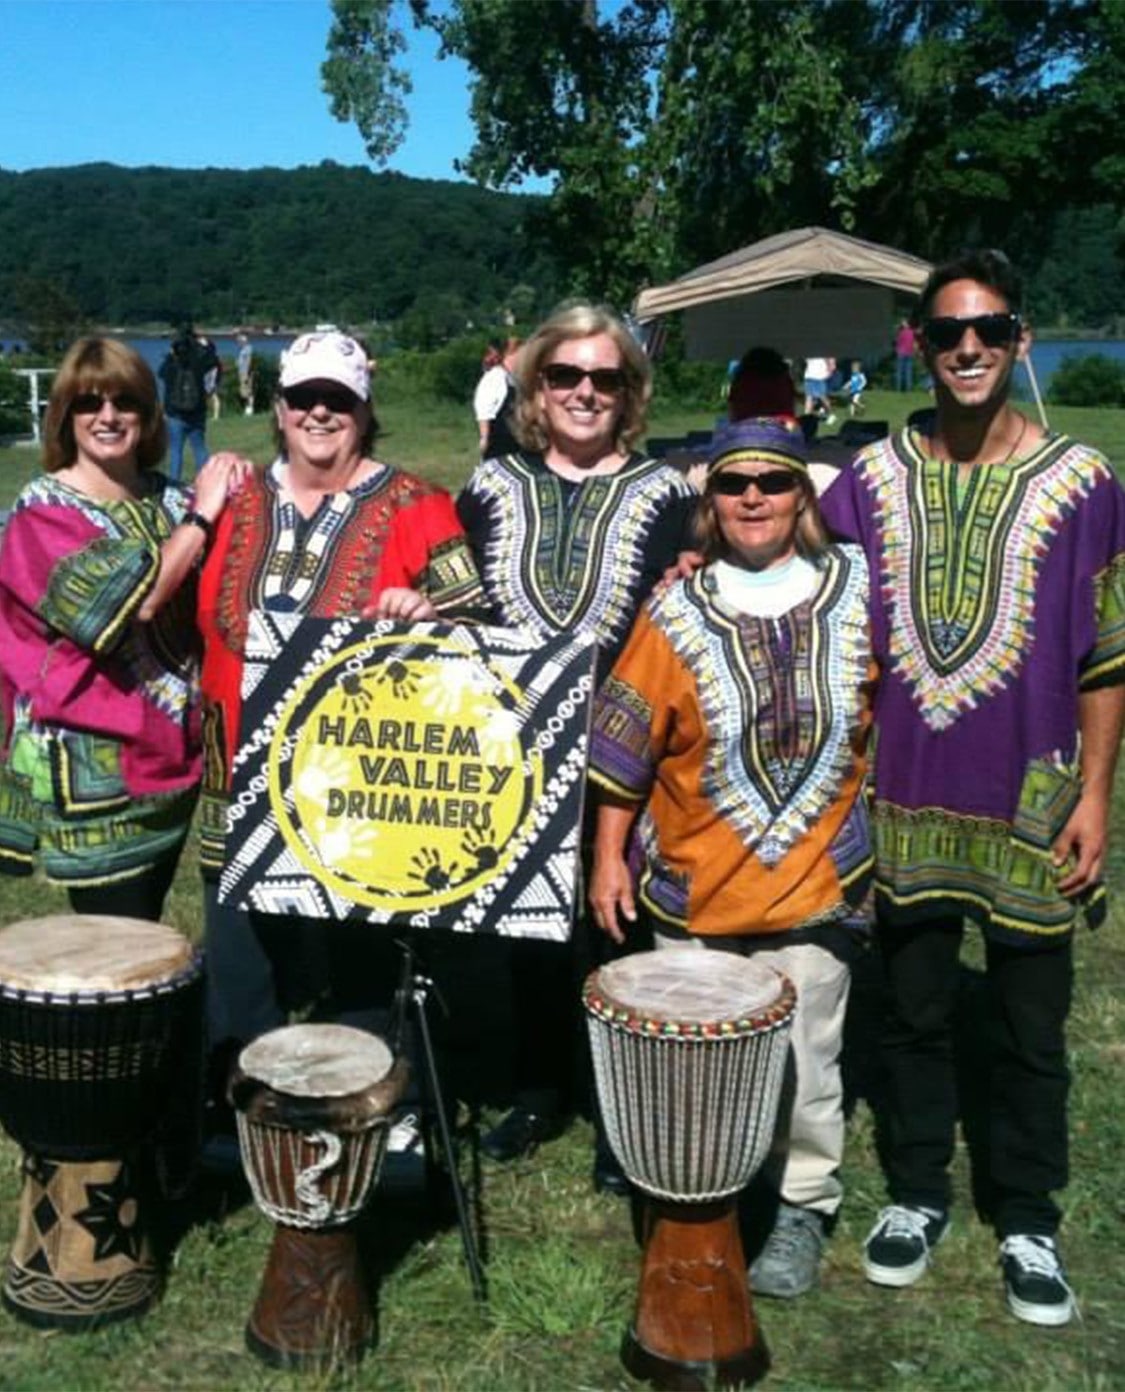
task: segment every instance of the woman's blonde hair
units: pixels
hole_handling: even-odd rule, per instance
[[[134,349],[114,339],[98,337],[88,337],[76,341],[67,352],[55,376],[44,420],[42,461],[45,471],[53,472],[73,464],[77,456],[72,407],[76,397],[90,393],[109,395],[127,394],[135,398],[141,409],[141,432],[136,454],[137,464],[142,469],[152,468],[164,457],[167,443],[164,416],[153,372]]]
[[[652,390],[652,369],[647,355],[620,319],[607,308],[584,302],[562,305],[534,331],[521,350],[515,372],[518,395],[513,431],[525,448],[542,452],[549,446],[550,440],[539,398],[540,374],[562,342],[605,334],[613,340],[619,351],[625,383],[620,400],[621,411],[616,430],[615,449],[627,454],[645,433],[647,409]]]

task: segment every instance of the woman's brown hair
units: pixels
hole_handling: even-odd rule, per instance
[[[141,434],[136,453],[137,463],[141,469],[151,468],[160,462],[166,451],[167,440],[164,416],[153,373],[138,353],[127,345],[110,338],[88,337],[76,341],[67,352],[55,376],[44,420],[42,462],[46,472],[54,472],[73,464],[77,456],[72,407],[75,399],[84,394],[126,394],[136,399],[141,409]]]

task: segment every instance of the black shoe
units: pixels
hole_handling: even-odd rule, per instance
[[[540,1144],[557,1136],[561,1130],[561,1124],[558,1118],[539,1114],[520,1106],[515,1106],[508,1113],[482,1140],[481,1149],[490,1159],[502,1163],[530,1156]]]
[[[1050,1235],[1010,1235],[1001,1242],[1000,1255],[1009,1309],[1020,1319],[1040,1326],[1059,1326],[1068,1323],[1076,1311],[1076,1303],[1059,1256],[1055,1241]]]
[[[596,1133],[592,1179],[595,1192],[609,1194],[620,1197],[628,1197],[632,1191],[632,1187],[608,1141],[599,1127]]]
[[[619,1197],[629,1197],[632,1192],[632,1185],[615,1157],[611,1155],[607,1158],[596,1156],[593,1168],[593,1185],[596,1192],[608,1194]]]

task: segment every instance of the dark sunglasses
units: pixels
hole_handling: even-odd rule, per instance
[[[747,474],[736,472],[723,472],[713,478],[708,485],[711,492],[726,497],[741,497],[751,484],[755,485],[761,494],[767,496],[779,495],[792,491],[800,486],[800,477],[789,469],[776,469],[757,474]]]
[[[355,394],[343,387],[336,388],[311,385],[299,385],[282,390],[281,394],[287,406],[294,411],[306,412],[311,410],[319,403],[335,414],[351,414],[360,400]]]
[[[110,393],[89,392],[77,395],[71,400],[71,414],[91,415],[99,413],[105,401],[109,401],[118,414],[133,414],[142,415],[145,411],[144,403],[136,396],[128,392]]]
[[[959,345],[966,331],[971,328],[981,343],[987,348],[1000,348],[1010,344],[1019,338],[1022,326],[1019,314],[1012,312],[995,312],[968,317],[940,316],[926,320],[921,328],[927,344],[935,350],[941,352],[951,351]]]
[[[574,364],[552,363],[542,368],[542,376],[552,390],[569,391],[576,389],[584,379],[588,377],[595,392],[603,396],[616,396],[624,390],[626,383],[625,373],[619,368],[598,368],[588,371]]]

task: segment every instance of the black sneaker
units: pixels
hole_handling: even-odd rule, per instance
[[[931,1259],[932,1251],[945,1236],[949,1227],[948,1212],[931,1208],[892,1204],[882,1210],[864,1245],[863,1260],[865,1274],[872,1283],[899,1288],[914,1284],[925,1272]]]
[[[502,1163],[531,1156],[540,1144],[561,1134],[563,1123],[559,1117],[542,1115],[517,1105],[481,1140],[481,1151],[492,1160]]]
[[[1016,1234],[1003,1239],[999,1249],[1008,1305],[1014,1315],[1024,1321],[1041,1326],[1059,1326],[1068,1323],[1076,1311],[1076,1303],[1060,1259],[1055,1240],[1049,1236]]]

